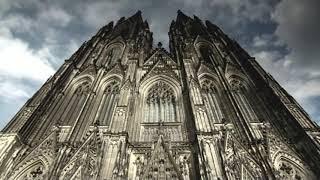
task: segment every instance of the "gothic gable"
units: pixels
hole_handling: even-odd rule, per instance
[[[240,69],[240,67],[239,67],[230,61],[228,61],[226,66],[225,69],[225,73],[228,80],[232,75],[235,75],[244,78],[242,79],[246,79],[244,74],[243,73]]]
[[[69,179],[74,177],[74,174],[78,174],[82,177],[83,177],[82,173],[84,173],[86,178],[84,179],[90,179],[95,178],[98,174],[98,162],[101,157],[98,156],[98,152],[100,151],[101,145],[100,139],[98,134],[96,133],[94,128],[93,132],[88,132],[88,137],[84,138],[86,140],[77,148],[71,149],[68,156],[71,156],[62,167],[63,168],[60,173],[61,173],[59,179]]]
[[[119,63],[116,63],[113,67],[112,66],[110,70],[105,73],[105,76],[110,75],[116,74],[117,75],[121,75],[119,76],[123,77],[125,73],[124,70],[123,66],[118,62]]]
[[[92,65],[89,65],[86,67],[82,69],[80,69],[80,74],[79,72],[78,76],[86,75],[89,75],[93,77],[95,77],[97,73],[97,70],[95,66],[91,64]]]
[[[143,175],[142,179],[151,179],[156,178],[163,177],[166,179],[183,179],[183,177],[181,173],[177,164],[176,163],[163,139],[162,135],[160,135],[158,140],[151,154],[151,158],[147,164],[143,169]]]
[[[161,56],[164,61],[167,65],[173,66],[177,66],[177,63],[170,57],[168,52],[165,50],[161,48],[157,48],[159,49],[156,49],[154,53],[148,58],[147,59],[146,61],[145,59],[144,65],[149,65],[149,66],[154,64],[154,63],[158,61],[158,57]]]
[[[244,179],[250,179],[252,180],[257,179],[261,179],[263,175],[262,174],[261,170],[258,164],[259,163],[258,158],[255,153],[251,153],[250,147],[249,149],[239,142],[238,138],[233,135],[235,133],[228,132],[223,141],[225,142],[224,146],[224,150],[225,152],[223,156],[223,157],[225,164],[225,170],[228,178],[232,179],[235,178],[235,179],[240,178],[245,176],[248,177]]]
[[[53,161],[55,157],[55,149],[57,148],[56,143],[57,138],[58,135],[56,130],[53,130],[48,136],[43,139],[41,143],[37,144],[36,146],[32,148],[26,147],[15,153],[14,158],[16,160],[17,164],[13,164],[13,168],[12,172],[9,173],[10,177],[16,177],[13,179],[21,179],[29,177],[30,179],[31,177],[38,178],[43,177],[49,173],[49,168]]]
[[[164,56],[163,57],[164,53],[158,53],[158,55],[156,56],[152,56],[152,58],[149,58],[149,60],[145,62],[145,65],[148,65],[149,67],[147,71],[143,76],[141,80],[141,82],[149,78],[150,77],[157,75],[165,75],[175,79],[178,80],[179,78],[177,74],[173,69],[176,64],[170,57],[166,55]]]
[[[211,69],[213,68],[208,67],[206,64],[202,63],[201,62],[197,71],[197,75],[199,78],[203,76],[203,75],[210,74],[212,76],[217,76],[216,73]]]

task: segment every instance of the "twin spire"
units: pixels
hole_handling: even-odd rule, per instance
[[[188,16],[179,9],[177,12],[176,20],[172,20],[171,25],[176,23],[182,22],[193,21],[197,21],[201,22],[201,20],[198,16],[194,15],[193,17],[195,18],[192,18]],[[142,13],[139,9],[135,14],[128,18],[122,17],[117,21],[116,25],[121,23],[125,21],[137,21],[145,24],[149,27],[147,20],[143,21],[142,14]],[[207,24],[207,21],[206,22]]]

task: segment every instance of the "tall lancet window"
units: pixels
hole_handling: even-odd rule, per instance
[[[144,107],[144,122],[151,122],[149,123],[158,122],[173,122],[177,121],[176,116],[177,116],[176,101],[173,90],[167,84],[160,81],[161,82],[157,82],[154,86],[149,89],[148,94],[146,98],[146,103]]]
[[[83,109],[90,91],[90,84],[89,82],[85,82],[80,85],[77,88],[74,92],[70,100],[68,105],[62,118],[62,121],[66,122],[67,125],[72,125],[75,121],[80,115]]]
[[[109,67],[114,65],[118,60],[119,59],[120,59],[121,50],[120,46],[112,46],[114,47],[109,47],[103,54],[97,62],[97,66],[105,66],[105,67],[109,66]]]
[[[235,79],[230,82],[230,83],[233,93],[234,93],[237,104],[245,118],[248,122],[256,122],[258,119],[251,105],[247,96],[248,96],[248,92],[245,86],[238,80]]]
[[[109,58],[110,58],[109,62],[106,63],[110,65],[108,66],[113,66],[116,62],[117,64],[118,59],[120,59],[120,55],[121,51],[120,47],[116,46],[116,47],[111,48],[108,54]]]
[[[112,66],[117,62],[120,57],[120,54],[121,50],[119,46],[115,46],[110,48],[109,48],[106,53],[105,58],[102,64],[102,65],[107,67],[108,65],[108,67]]]
[[[205,62],[209,64],[216,65],[212,63],[216,63],[221,65],[222,64],[223,64],[221,59],[220,56],[217,55],[216,50],[217,49],[213,49],[213,47],[209,45],[201,45],[199,48],[199,50],[201,57],[203,60]]]
[[[212,52],[210,48],[207,46],[201,46],[199,49],[202,59],[203,57],[204,62],[211,64],[212,64],[211,59]]]
[[[97,113],[99,124],[105,126],[109,126],[116,106],[119,98],[119,91],[120,93],[119,82],[117,81],[111,81],[106,87],[103,93],[100,105],[98,111],[98,115]]]
[[[210,121],[214,123],[220,123],[223,117],[223,116],[220,103],[219,102],[219,98],[217,90],[215,87],[213,82],[209,80],[205,79],[201,84],[202,86],[202,90],[204,98],[205,104],[209,117]]]

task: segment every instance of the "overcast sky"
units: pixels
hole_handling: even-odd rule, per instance
[[[251,0],[146,0],[142,1],[122,0],[80,0],[0,0],[0,129],[4,126],[20,108],[36,91],[81,44],[95,34],[98,29],[109,22],[118,20],[122,16],[130,16],[140,9],[144,19],[147,19],[154,34],[155,43],[161,40],[166,46],[168,42],[169,23],[176,18],[177,10],[180,9],[189,16],[197,15],[204,20],[209,20],[219,26],[229,35],[236,40],[253,56],[257,58],[258,62],[280,82],[290,94],[292,94],[311,116],[314,121],[320,122],[320,62],[320,22],[319,0],[265,0],[261,1]]]

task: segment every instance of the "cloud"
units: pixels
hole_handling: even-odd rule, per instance
[[[277,61],[267,62],[264,57],[263,63],[269,62],[269,67],[265,68],[270,71],[288,91],[292,95],[301,103],[316,121],[320,122],[320,114],[318,111],[320,103],[314,99],[320,99],[320,63],[319,59],[320,55],[320,36],[317,35],[320,31],[320,25],[318,22],[318,17],[320,17],[320,12],[317,10],[320,5],[320,1],[314,0],[305,1],[293,0],[283,0],[277,5],[272,13],[272,19],[277,25],[274,34],[272,35],[273,41],[279,42],[283,45],[285,45],[288,51],[283,57],[278,59],[282,64],[281,66]],[[270,52],[270,58],[275,53]]]
[[[43,21],[47,23],[53,24],[59,26],[63,26],[61,27],[68,25],[72,18],[72,16],[62,9],[58,7],[50,7],[44,10],[39,13],[39,21]]]
[[[319,58],[320,56],[320,38],[319,34],[320,30],[320,25],[319,21],[320,13],[319,9],[320,5],[320,1],[316,0],[301,1],[299,0],[283,0],[276,6],[275,10],[272,15],[273,20],[278,24],[275,34],[292,50],[290,56],[294,63],[303,68],[307,71],[309,70],[318,71],[320,64]]]
[[[54,69],[51,67],[46,58],[50,55],[41,51],[37,52],[32,52],[24,42],[18,39],[4,37],[0,37],[0,77],[3,76],[10,78],[17,78],[21,79],[22,78],[29,79],[37,81],[44,81],[46,78],[54,73]]]
[[[252,56],[256,57],[257,60],[262,67],[267,71],[288,91],[307,111],[313,118],[313,120],[319,122],[320,112],[319,114],[318,110],[320,106],[319,102],[314,101],[314,99],[319,98],[320,100],[320,82],[319,78],[315,78],[309,74],[293,66],[292,61],[294,60],[290,59],[290,54],[285,56],[278,51],[274,50],[261,50],[253,53],[252,52]]]
[[[257,49],[258,48],[280,48],[284,46],[285,45],[281,42],[279,40],[274,34],[263,34],[261,35],[255,36],[252,41],[253,41],[252,44],[253,42],[252,46]]]
[[[0,93],[2,98],[5,98],[5,101],[10,102],[9,100],[26,99],[24,98],[30,97],[30,94],[23,90],[23,87],[20,86],[20,87],[16,84],[12,83],[9,81],[1,81],[0,79]]]
[[[16,111],[19,106],[30,97],[49,76],[53,74],[55,70],[53,68],[47,61],[48,54],[42,51],[35,52],[30,49],[26,43],[18,39],[16,39],[10,36],[0,36],[0,104],[5,104],[5,106],[16,104],[15,108],[11,108]],[[12,112],[7,114],[6,118],[13,113]],[[8,109],[0,106],[4,111]]]
[[[106,24],[111,21],[117,20],[122,15],[118,13],[119,8],[126,3],[128,2],[126,0],[124,1],[112,1],[110,2],[106,1],[88,2],[90,3],[84,5],[86,6],[81,10],[85,12],[84,14],[83,12],[83,18],[87,24],[87,25],[95,27],[100,27]]]

